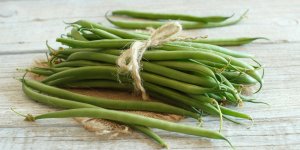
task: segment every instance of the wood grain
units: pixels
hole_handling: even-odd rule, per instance
[[[49,40],[54,47],[59,45],[54,43],[55,38],[65,31],[63,21],[74,21],[78,19],[87,19],[107,23],[102,16],[106,11],[116,9],[132,9],[162,12],[172,12],[205,15],[231,14],[233,11],[240,15],[245,9],[250,9],[249,17],[239,24],[234,26],[221,28],[187,31],[186,34],[194,36],[205,35],[212,37],[264,36],[270,38],[270,41],[258,41],[250,45],[231,48],[237,50],[255,54],[260,62],[265,66],[266,72],[263,91],[255,96],[258,100],[270,103],[270,107],[264,105],[247,103],[243,108],[234,108],[241,111],[252,115],[255,121],[253,126],[249,129],[245,126],[225,122],[223,132],[232,142],[236,149],[300,149],[300,93],[300,79],[300,27],[299,23],[300,13],[300,1],[296,0],[282,1],[278,0],[266,1],[255,0],[251,1],[232,1],[226,0],[222,1],[212,0],[214,1],[179,0],[167,1],[163,0],[153,1],[148,0],[138,1],[110,1],[106,0],[100,1],[86,1],[78,0],[52,1],[48,0],[40,1],[30,0],[26,1],[0,1],[0,54],[0,149],[107,149],[160,149],[157,145],[147,138],[137,133],[128,136],[124,135],[110,140],[106,137],[85,131],[81,126],[71,119],[52,119],[38,121],[34,123],[24,122],[22,117],[16,115],[9,109],[13,107],[20,112],[37,114],[55,110],[31,101],[22,93],[20,83],[13,77],[21,77],[22,73],[15,70],[17,68],[25,68],[31,65],[34,59],[45,57],[45,41]],[[156,130],[170,145],[170,149],[230,149],[224,141],[213,140]],[[217,130],[218,126],[218,118],[205,117],[204,127]],[[182,123],[193,125],[197,123],[191,119],[185,119]]]

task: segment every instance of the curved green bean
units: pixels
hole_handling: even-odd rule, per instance
[[[152,21],[129,21],[120,21],[114,20],[106,16],[106,19],[111,23],[116,26],[127,29],[145,29],[149,27],[156,28],[157,28],[163,25],[168,22]],[[246,12],[236,19],[224,21],[225,22],[210,22],[206,23],[196,22],[180,22],[180,25],[181,23],[183,29],[191,29],[206,28],[210,28],[227,26],[235,24],[241,21],[247,13],[249,11],[246,11]]]
[[[189,42],[199,43],[203,43],[215,45],[222,46],[238,46],[251,43],[252,42],[256,40],[262,39],[267,40],[269,39],[262,37],[241,37],[237,38],[225,38],[215,39],[205,38],[201,38],[190,40],[185,40]]]
[[[205,22],[203,23],[210,22],[220,22],[224,21],[233,16],[234,15],[230,16],[212,16],[202,17],[190,15],[182,14],[177,14],[159,13],[146,12],[127,10],[114,10],[113,12],[112,10],[112,15],[123,15],[132,17],[136,18],[151,19],[158,20],[162,19],[169,20],[182,20],[200,22]]]
[[[72,109],[54,112],[39,115],[35,116],[30,116],[26,117],[26,120],[31,121],[42,119],[51,118],[60,118],[79,117],[83,117],[98,118],[105,119],[122,122],[124,123],[131,124],[156,128],[173,132],[177,132],[187,134],[216,139],[221,139],[226,141],[231,145],[230,143],[224,136],[217,132],[209,130],[202,129],[202,128],[185,125],[175,123],[158,119],[151,118],[142,116],[135,114],[124,112],[99,108],[81,108],[79,109]]]
[[[145,126],[129,125],[130,127],[141,132],[150,137],[154,140],[158,142],[162,147],[167,147],[168,149],[168,145],[154,132],[149,128]]]

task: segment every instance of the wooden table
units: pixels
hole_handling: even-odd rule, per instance
[[[11,106],[20,112],[38,114],[52,110],[52,109],[28,100],[22,92],[20,83],[13,77],[21,77],[22,73],[16,71],[16,68],[28,68],[35,58],[44,58],[46,49],[45,41],[49,39],[50,45],[57,46],[53,40],[65,31],[63,21],[70,22],[79,19],[85,19],[107,23],[103,16],[107,10],[122,9],[132,9],[165,12],[173,12],[200,15],[230,15],[234,12],[240,14],[247,9],[251,9],[247,19],[234,26],[219,28],[187,31],[191,36],[228,37],[253,36],[269,37],[270,41],[258,41],[250,45],[231,48],[237,50],[255,54],[260,62],[264,65],[266,70],[264,86],[262,92],[256,95],[257,100],[269,103],[270,107],[263,105],[246,103],[243,108],[235,108],[241,111],[252,115],[255,121],[253,127],[249,129],[245,126],[225,122],[223,132],[232,142],[237,149],[300,149],[300,24],[300,0],[294,0],[284,1],[280,0],[264,1],[257,0],[247,1],[236,1],[174,0],[170,1],[162,0],[155,1],[149,0],[124,1],[120,0],[114,1],[105,0],[101,1],[87,1],[79,0],[69,1],[51,0],[39,1],[31,0],[17,1],[1,0],[0,5],[0,86],[0,149],[125,149],[159,149],[160,147],[147,138],[137,133],[131,136],[119,137],[110,140],[94,133],[85,131],[81,126],[71,119],[62,119],[44,120],[33,123],[25,122],[23,118],[10,111]],[[226,142],[155,130],[170,144],[170,149],[229,149]],[[217,129],[219,119],[206,117],[204,128]],[[195,125],[194,120],[186,119],[182,123]]]

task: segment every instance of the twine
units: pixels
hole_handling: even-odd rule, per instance
[[[147,100],[149,98],[142,84],[142,80],[140,76],[141,65],[140,62],[142,58],[144,53],[148,48],[156,46],[169,41],[171,37],[178,33],[182,31],[182,26],[177,22],[171,22],[165,24],[157,29],[153,31],[149,39],[148,40],[140,41],[135,41],[135,42],[131,44],[130,48],[126,50],[121,54],[117,60],[117,64],[119,67],[120,72],[128,72],[130,73],[133,80],[134,87],[136,92],[141,92],[143,100]]]

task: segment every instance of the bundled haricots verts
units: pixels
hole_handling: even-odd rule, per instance
[[[262,86],[262,66],[258,64],[253,55],[228,49],[220,46],[229,46],[246,44],[260,38],[212,39],[200,39],[174,40],[149,48],[144,54],[141,62],[142,68],[140,73],[144,87],[149,95],[159,100],[161,102],[120,100],[113,100],[83,95],[68,91],[62,88],[106,88],[120,90],[133,90],[132,81],[128,74],[121,74],[116,62],[121,53],[137,40],[147,40],[151,34],[124,30],[105,26],[100,24],[84,20],[80,20],[70,24],[72,28],[65,38],[57,38],[56,41],[69,47],[56,50],[47,45],[50,52],[51,58],[48,62],[48,67],[34,67],[26,70],[46,77],[40,82],[28,79],[21,79],[24,93],[33,100],[44,104],[67,109],[61,111],[35,116],[28,115],[25,119],[31,121],[39,119],[50,118],[81,117],[102,118],[124,124],[144,133],[155,140],[163,146],[167,146],[163,140],[149,128],[155,128],[182,133],[229,141],[220,133],[198,127],[187,126],[133,114],[121,110],[133,110],[182,115],[199,120],[203,112],[220,118],[220,130],[223,118],[235,122],[234,118],[253,120],[249,115],[227,108],[225,104],[230,105],[239,105],[246,101],[253,101],[241,94],[244,87],[252,86],[259,84],[258,92]],[[139,18],[156,20],[153,24],[147,23],[125,22],[117,22],[109,19],[112,23],[120,27],[136,29],[142,27],[158,27],[163,24],[162,20],[179,20],[190,21],[182,24],[183,28],[214,27],[237,23],[242,17],[237,20],[225,23],[230,17],[215,16],[203,17],[175,14],[148,13],[124,10],[112,11],[112,15],[124,15]],[[252,65],[243,59],[254,60]]]

